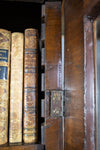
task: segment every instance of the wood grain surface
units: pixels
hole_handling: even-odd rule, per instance
[[[44,150],[45,146],[44,148],[44,145],[38,144],[31,144],[17,145],[9,145],[7,144],[3,146],[0,146],[0,150]]]
[[[65,95],[65,149],[72,150],[76,149],[80,150],[84,149],[86,150],[90,150],[95,149],[95,128],[96,130],[95,121],[95,114],[94,83],[94,77],[95,79],[94,70],[94,57],[93,48],[94,50],[93,41],[93,26],[92,24],[96,17],[100,16],[100,1],[98,0],[84,0],[86,1],[77,0],[73,1],[71,0],[65,1],[67,0],[63,1],[63,2],[65,21],[65,90],[66,88]],[[86,17],[85,19],[84,21],[84,17]]]
[[[61,81],[62,73],[62,64],[61,47],[61,3],[59,2],[47,2],[45,5],[46,18],[45,33],[45,51],[46,49],[45,56],[45,74],[45,78],[46,76],[45,82],[46,80],[45,86],[46,90],[50,89],[61,89],[62,87],[62,79]]]
[[[95,50],[96,46],[95,35],[96,32],[95,25],[96,18],[100,17],[100,1],[98,0],[93,0],[95,1],[89,0],[85,1],[84,2],[84,10],[85,14],[84,27],[84,36],[85,47],[84,45],[85,51],[85,87],[85,123],[85,149],[88,150],[88,149],[91,150],[98,149],[98,142],[99,144],[97,137],[98,137],[97,124],[95,123],[99,122],[95,119],[97,119],[96,115],[97,109],[96,111],[97,106],[96,108],[97,103],[96,100],[98,101],[98,99],[96,99],[96,70],[95,65],[96,59]]]
[[[49,149],[56,150],[62,150],[62,117],[53,117],[50,110],[51,106],[50,104],[52,100],[51,99],[51,92],[53,92],[59,89],[62,90],[62,62],[61,43],[61,3],[59,2],[46,2],[45,7],[45,12],[46,16],[45,21],[45,122],[43,127],[42,128],[44,132],[44,137],[43,141],[45,145],[46,149],[47,150],[51,150]],[[57,104],[56,101],[57,100],[55,97],[55,104]],[[54,105],[52,102],[54,109],[56,109],[54,106]],[[57,109],[59,106],[56,105]]]
[[[46,122],[43,127],[44,132],[42,133],[44,133],[43,137],[44,139],[44,143],[46,150],[52,150],[50,149],[55,150],[63,150],[62,145],[62,118],[60,117],[58,118],[50,118],[46,120]]]
[[[65,134],[64,132],[65,136],[65,150],[75,150],[75,149],[79,150],[83,150],[84,146],[84,38],[83,19],[83,10],[82,12],[83,5],[83,1],[79,0],[74,0],[76,1],[70,0],[66,0],[64,6],[64,10],[65,34]]]
[[[95,90],[94,82],[95,84],[94,79],[95,75],[94,74],[94,41],[93,37],[94,39],[93,30],[93,22],[91,22],[86,16],[84,19],[84,49],[85,47],[84,51],[85,63],[84,61],[85,78],[85,88],[84,86],[85,90],[85,100],[84,98],[85,106],[85,110],[84,108],[85,116],[85,136],[86,140],[85,143],[86,141],[85,149],[88,150],[95,150],[96,146],[95,148],[95,96],[94,92],[95,94],[94,88]]]
[[[85,0],[84,3],[83,7],[84,11],[84,12],[87,16],[91,11],[97,4],[98,3],[100,2],[99,0]],[[95,14],[94,13],[94,15],[95,15]]]

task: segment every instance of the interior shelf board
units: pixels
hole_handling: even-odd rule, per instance
[[[44,150],[44,145],[40,144],[25,144],[19,143],[17,144],[8,144],[0,145],[0,150],[32,150],[30,149],[35,150]]]

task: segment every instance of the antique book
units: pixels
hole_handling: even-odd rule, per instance
[[[24,118],[23,135],[23,139],[25,143],[33,143],[37,142],[37,136],[38,138],[37,131],[38,126],[37,121],[37,110],[38,92],[38,63],[37,65],[38,61],[38,36],[37,36],[38,34],[36,29],[26,29],[25,32],[25,44],[24,61]]]
[[[22,142],[22,108],[23,92],[23,35],[22,33],[14,32],[13,34],[12,32],[12,36],[11,53],[11,74],[10,91],[10,121],[9,138],[9,142],[12,143]]]
[[[0,29],[0,145],[3,144],[7,143],[8,139],[7,137],[8,135],[8,113],[9,97],[9,75],[10,59],[10,44],[11,36],[11,32],[3,29]]]

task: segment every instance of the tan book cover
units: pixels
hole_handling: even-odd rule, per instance
[[[11,32],[8,31],[3,29],[0,29],[0,145],[3,144],[7,143],[8,139],[7,137],[8,135],[8,112],[9,96],[9,75],[10,59],[10,44],[11,36]]]
[[[24,120],[23,135],[23,139],[25,143],[32,143],[37,142],[37,127],[38,129],[37,120],[37,110],[38,92],[38,59],[38,47],[37,30],[35,29],[26,29],[25,32],[25,44],[24,61]]]
[[[22,33],[14,32],[13,34],[12,32],[12,36],[11,53],[11,74],[10,91],[10,123],[9,138],[9,142],[12,143],[22,142],[22,108],[23,92],[23,35]]]

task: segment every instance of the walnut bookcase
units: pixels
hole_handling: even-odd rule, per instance
[[[40,144],[17,144],[13,145],[5,144],[7,145],[0,146],[0,150],[44,150],[44,145]]]
[[[1,0],[0,3],[1,22],[0,27],[1,28],[9,30],[12,32],[20,32],[24,33],[24,30],[27,28],[34,28],[38,29],[39,33],[39,38],[40,40],[41,30],[41,2],[44,2],[40,0],[39,3],[33,3],[33,1],[31,1],[24,3],[24,1],[11,1],[7,0],[3,1]],[[35,144],[24,144],[23,142],[21,143],[9,144],[9,140],[7,144],[1,145],[0,146],[0,150],[34,150],[44,150],[44,146],[45,145],[41,144],[41,112],[39,111],[38,114],[38,132],[39,130],[38,137],[38,142]],[[39,101],[38,103],[41,103],[41,96],[38,97]],[[39,62],[39,72],[41,72],[40,61]],[[37,89],[39,90],[39,95],[41,94],[41,88]],[[39,59],[40,57],[40,48],[38,49],[39,53]],[[39,79],[39,88],[40,86],[41,82]],[[39,109],[40,111],[40,106],[42,105],[38,105]],[[9,136],[9,133],[8,134]]]
[[[63,150],[75,150],[73,149],[82,150],[96,150],[96,137],[95,108],[95,94],[94,81],[95,77],[94,70],[94,53],[93,30],[93,23],[98,16],[100,16],[100,0],[63,0],[61,5],[60,0],[6,0],[0,0],[0,27],[8,30],[22,32],[27,28],[33,27],[38,29],[39,31],[40,46],[39,51],[39,62],[38,66],[39,72],[39,81],[38,85],[39,89],[38,112],[38,143],[34,144],[24,144],[24,143],[12,145],[7,144],[2,146],[0,146],[0,150]],[[64,46],[64,64],[62,64],[61,37],[61,17],[63,17],[64,22],[63,26],[64,28],[64,37],[65,41]],[[62,65],[64,68],[64,73],[62,70]],[[64,77],[64,83],[62,81],[62,77]],[[62,84],[64,84],[64,89],[62,88]]]

